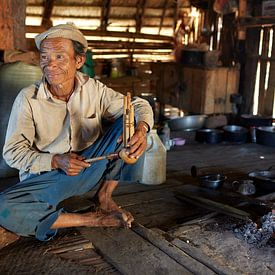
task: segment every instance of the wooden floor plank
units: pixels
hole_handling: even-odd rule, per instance
[[[137,223],[135,223],[132,230],[141,236],[160,249],[174,259],[179,263],[184,266],[193,273],[196,274],[217,274],[214,271],[199,261],[191,257],[183,251],[179,249],[171,243],[166,240],[163,238],[161,238],[159,234]],[[217,268],[213,268],[216,270],[217,272]]]
[[[131,230],[123,229],[105,229],[81,228],[80,231],[86,238],[92,241],[94,245],[107,260],[109,262],[114,266],[123,274],[139,275],[144,274],[148,275],[153,274],[192,274],[188,270],[174,260],[158,248],[148,242]]]

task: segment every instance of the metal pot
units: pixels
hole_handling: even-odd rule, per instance
[[[274,192],[275,190],[275,171],[265,170],[261,170],[259,171],[254,171],[249,173],[248,175],[254,182],[256,186],[262,189],[267,190],[271,192]]]
[[[260,127],[257,127],[256,130],[256,142],[259,144],[275,147],[275,127],[271,126],[264,126]]]
[[[271,117],[264,117],[256,115],[243,114],[242,116],[241,114],[240,121],[241,125],[245,127],[253,127],[268,126],[272,126],[273,118]]]
[[[227,177],[225,175],[221,174],[207,174],[199,177],[199,181],[200,185],[211,189],[217,189],[221,187],[225,181]]]
[[[265,117],[257,115],[243,114],[240,118],[240,125],[241,125],[249,129],[250,134],[249,132],[250,141],[255,143],[256,141],[256,127],[267,126],[272,126],[273,118],[271,117]]]
[[[247,142],[248,134],[248,129],[245,128],[245,127],[234,125],[228,125],[223,127],[224,133],[224,141],[232,143],[238,143],[238,144]]]
[[[196,141],[204,143],[215,144],[220,143],[223,139],[223,135],[224,131],[216,129],[201,129],[196,131],[196,138],[195,136]]]
[[[180,130],[190,131],[200,129],[204,126],[207,116],[205,115],[188,115],[182,117],[173,119],[168,121],[168,126],[169,124],[170,129],[175,131]]]

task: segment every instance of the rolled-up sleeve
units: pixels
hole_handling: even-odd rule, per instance
[[[9,166],[32,174],[36,174],[42,171],[51,171],[51,166],[52,154],[39,152],[33,148],[33,144],[35,133],[35,126],[32,117],[32,110],[27,98],[24,97],[24,93],[19,93],[13,105],[6,134],[5,143],[3,149],[3,157]]]
[[[104,117],[117,119],[118,117],[122,115],[123,109],[123,96],[121,93],[117,92],[101,83],[102,82],[97,82],[97,89],[102,91],[101,110],[104,115]],[[134,107],[135,113],[135,117],[137,122],[142,121],[146,122],[151,129],[154,125],[153,112],[149,102],[143,99],[138,97],[133,97],[132,103]]]

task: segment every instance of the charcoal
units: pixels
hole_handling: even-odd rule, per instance
[[[272,237],[272,236],[275,232],[275,223],[273,215],[272,217],[272,212],[271,212],[266,215],[265,215],[261,218],[260,225],[258,225],[252,221],[245,224],[240,227],[237,227],[233,230],[234,234],[237,238],[245,240],[248,244],[254,245],[258,247],[261,247],[266,246],[269,241]]]

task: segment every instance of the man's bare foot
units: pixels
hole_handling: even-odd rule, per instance
[[[90,227],[122,227],[120,226],[126,227],[127,225],[125,221],[126,219],[125,214],[120,212],[115,211],[111,212],[103,212],[99,211],[97,212],[92,212],[84,214],[83,215],[88,218],[87,219],[87,224],[86,222],[85,226]]]
[[[19,236],[1,227],[0,228],[0,249],[1,249],[6,246],[14,242],[20,238]]]
[[[134,219],[131,213],[121,208],[116,204],[112,198],[112,194],[114,190],[117,186],[118,185],[118,181],[110,181],[112,180],[103,182],[101,186],[97,195],[97,202],[100,210],[101,209],[107,212],[120,212],[127,225],[127,227],[131,227],[131,223],[135,220]]]
[[[125,214],[116,211],[110,212],[99,211],[97,212],[91,212],[83,214],[73,213],[62,213],[50,228],[54,229],[72,227],[77,227],[81,226],[90,227],[127,227],[126,219]]]

